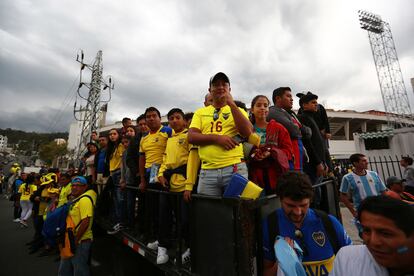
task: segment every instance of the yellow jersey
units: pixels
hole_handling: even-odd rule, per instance
[[[122,161],[122,156],[125,149],[122,143],[120,143],[112,154],[111,158],[110,159],[109,166],[110,172],[120,169]]]
[[[202,134],[227,135],[225,136],[233,137],[239,134],[235,124],[233,116],[231,112],[231,108],[227,105],[217,110],[218,116],[215,121],[214,114],[216,109],[211,105],[197,110],[194,115],[191,123],[190,128],[195,128],[200,130]],[[222,147],[216,144],[212,144],[208,145],[199,145],[199,156],[202,163],[201,166],[202,169],[216,169],[225,167],[242,162],[243,156],[243,147],[241,143],[232,150],[226,150]],[[248,118],[247,114],[243,109],[239,108],[243,115]]]
[[[27,201],[31,200],[30,199],[30,196],[37,190],[37,186],[33,184],[22,183],[24,184],[20,185],[18,192],[19,193],[21,194],[20,200]],[[29,186],[29,188],[27,190],[26,188],[28,184]]]
[[[174,133],[171,138],[168,138],[165,151],[163,157],[163,161],[161,167],[160,167],[158,176],[162,176],[166,169],[174,169],[187,164],[189,153],[191,146],[188,142],[188,136],[187,138],[188,130],[186,129],[178,133]],[[179,174],[172,174],[170,181],[170,191],[175,192],[180,192],[185,191],[186,179],[183,175]]]
[[[139,150],[140,154],[145,154],[145,168],[150,168],[154,164],[162,164],[163,160],[163,156],[167,143],[168,138],[172,136],[172,129],[169,127],[161,126],[157,132],[153,133],[149,133],[141,139],[140,144]]]
[[[88,195],[92,198],[92,202],[88,197],[84,197],[77,201],[71,206],[69,211],[69,215],[72,219],[75,226],[78,226],[82,220],[88,217],[90,218],[89,226],[85,232],[82,236],[80,240],[93,239],[92,227],[94,214],[94,206],[96,202],[96,194],[93,190],[89,190],[80,196]],[[77,227],[74,234],[76,235]]]
[[[71,187],[72,187],[71,183],[69,183],[65,186],[61,187],[59,196],[59,200],[57,208],[68,202],[68,197],[71,193]]]
[[[49,197],[48,189],[46,188],[44,188],[41,193],[40,197],[44,199],[40,201],[39,206],[39,210],[38,214],[39,216],[43,216],[48,205],[48,202],[45,201],[47,197],[48,199]]]

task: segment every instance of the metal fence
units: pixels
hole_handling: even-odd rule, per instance
[[[385,156],[372,156],[368,157],[369,164],[370,170],[372,170],[378,173],[383,180],[385,182],[387,178],[391,176],[396,176],[400,178],[403,178],[403,169],[400,164],[400,160],[401,160],[403,156],[409,156],[413,158],[414,158],[414,154],[409,155],[408,153],[407,155],[403,155],[399,156],[398,155],[392,156],[391,155]]]

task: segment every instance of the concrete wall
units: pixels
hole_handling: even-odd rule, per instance
[[[355,143],[356,151],[365,155],[370,158],[371,162],[371,168],[379,173],[379,174],[384,181],[390,176],[396,176],[401,177],[401,172],[402,170],[399,164],[398,160],[400,160],[402,156],[408,156],[414,157],[414,128],[413,127],[409,128],[406,128],[394,130],[394,135],[389,138],[389,144],[390,148],[382,150],[365,150],[364,140],[360,138],[358,134],[354,134],[354,139]]]
[[[353,140],[348,141],[346,140],[330,140],[329,142],[330,148],[329,148],[332,158],[337,159],[345,159],[349,158],[350,155],[357,152],[356,150],[356,146]]]

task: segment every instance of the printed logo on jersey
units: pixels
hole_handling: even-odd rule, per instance
[[[333,255],[333,256],[328,259],[327,259],[320,261],[316,261],[304,262],[302,263],[306,273],[309,276],[328,276],[330,271],[332,271],[335,255]]]
[[[323,247],[325,244],[325,234],[321,231],[317,231],[319,232],[313,232],[312,235],[313,240],[321,247]]]
[[[225,120],[227,120],[229,117],[230,113],[223,113],[222,115]]]
[[[159,138],[157,137],[154,138],[154,143],[157,143],[159,140]]]
[[[178,144],[182,145],[183,144],[185,143],[186,139],[185,138],[181,138],[178,140]]]

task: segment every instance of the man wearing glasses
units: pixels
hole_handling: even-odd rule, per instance
[[[246,165],[243,161],[243,148],[240,137],[249,137],[252,132],[253,128],[245,111],[237,107],[230,93],[231,90],[229,78],[223,73],[219,72],[210,79],[209,86],[209,91],[212,97],[213,104],[197,110],[193,117],[188,134],[189,143],[199,146],[199,154],[201,162],[201,168],[198,186],[198,193],[206,195],[221,196],[225,188],[228,184],[233,174],[237,172],[247,178],[247,169]]]
[[[282,208],[278,209],[270,214],[263,222],[264,275],[275,275],[278,270],[274,248],[275,240],[277,236],[282,236],[292,247],[295,241],[303,251],[302,265],[308,275],[328,275],[332,268],[336,252],[342,247],[352,243],[350,238],[343,227],[337,219],[320,211],[309,208],[313,194],[312,186],[309,178],[306,174],[299,172],[289,171],[279,179],[277,189],[277,194],[280,198]]]

